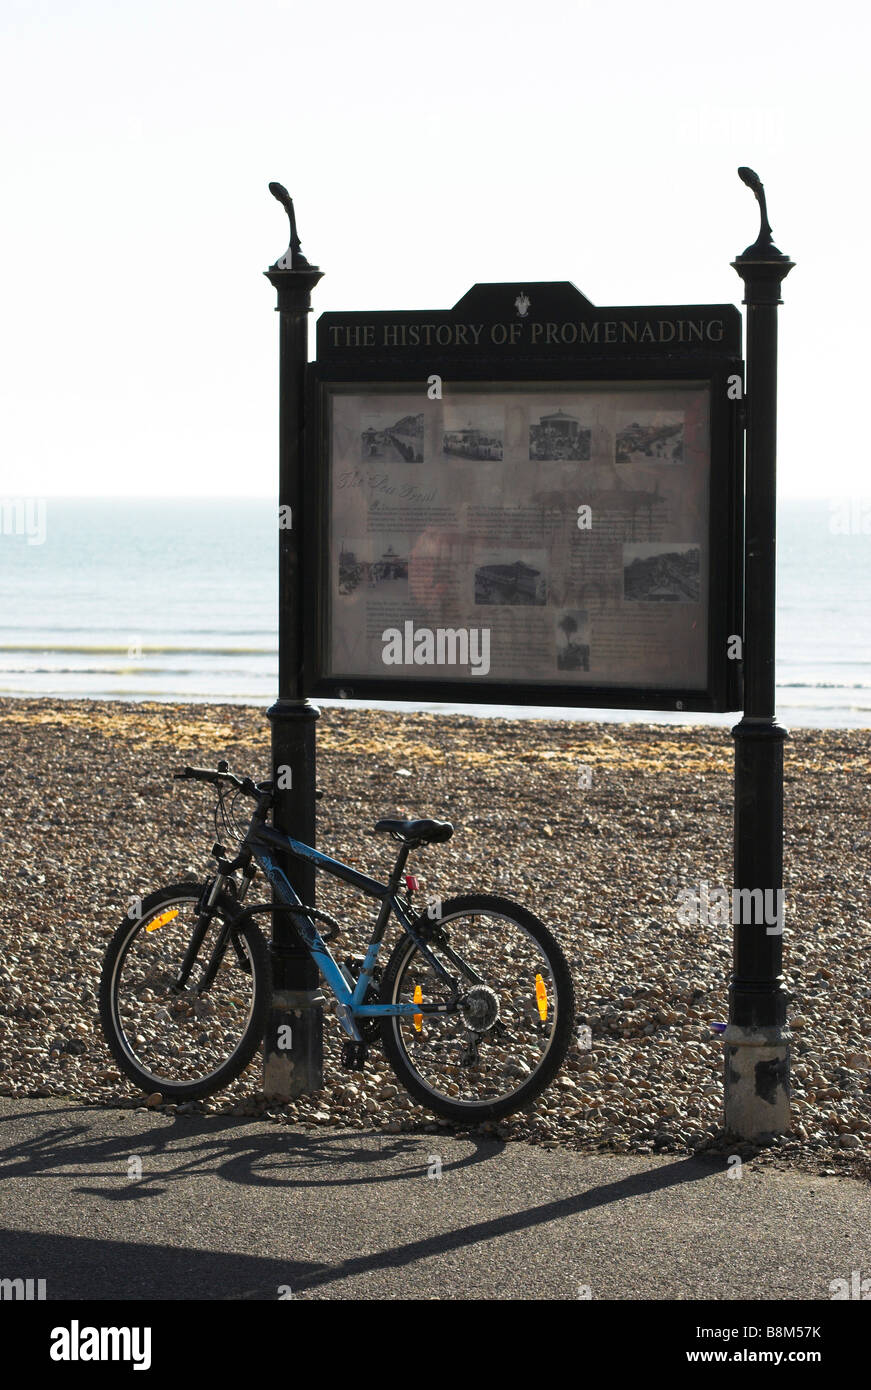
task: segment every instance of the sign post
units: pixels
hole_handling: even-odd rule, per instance
[[[773,244],[762,183],[753,171],[742,167],[738,174],[753,191],[760,205],[761,225],[758,238],[732,264],[744,281],[747,310],[748,399],[747,404],[744,660],[745,708],[743,718],[732,731],[735,743],[734,886],[741,911],[733,912],[734,950],[728,1026],[725,1033],[725,1123],[728,1131],[749,1139],[787,1132],[790,1125],[789,1086],[789,1033],[786,1026],[786,992],[782,974],[783,744],[789,733],[776,722],[775,705],[776,424],[777,390],[777,316],[782,281],[795,264]]]
[[[273,824],[285,834],[311,845],[315,844],[315,722],[320,712],[304,697],[302,664],[303,592],[301,545],[304,536],[303,485],[305,380],[311,291],[323,274],[301,254],[292,201],[283,186],[272,182],[269,189],[287,211],[290,222],[290,243],[287,251],[265,274],[277,291],[280,320],[279,529],[279,685],[277,702],[268,710],[272,731]],[[286,913],[274,912],[272,940],[273,1000],[267,1024],[264,1046],[263,1090],[268,1096],[285,1099],[320,1089],[323,1083],[323,1011],[318,972]],[[315,905],[315,868],[276,853],[276,860],[304,903]],[[281,901],[273,891],[273,903]]]
[[[319,320],[317,361],[307,363],[307,317],[320,272],[301,255],[291,199],[281,185],[269,185],[290,216],[290,247],[266,273],[278,293],[281,333],[279,699],[271,709],[276,827],[312,845],[315,832],[315,697],[705,711],[745,711],[735,729],[734,958],[725,1046],[726,1129],[747,1138],[784,1132],[789,1126],[789,1059],[782,963],[783,730],[774,709],[777,310],[782,280],[794,264],[773,245],[759,176],[738,170],[759,200],[760,237],[732,263],[745,282],[749,365],[745,494],[742,323],[734,305],[596,307],[569,282],[475,284],[450,310],[327,312]],[[265,1043],[264,1091],[293,1096],[322,1086],[322,1012],[317,973],[286,914],[276,912],[273,936],[274,1000]],[[305,903],[314,905],[314,870],[286,860],[280,865]]]

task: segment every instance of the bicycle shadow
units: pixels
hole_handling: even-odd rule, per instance
[[[426,1172],[439,1135],[385,1135],[379,1131],[293,1129],[271,1125],[267,1133],[239,1134],[240,1128],[268,1123],[252,1117],[171,1116],[171,1123],[154,1123],[149,1130],[129,1135],[95,1136],[87,1123],[60,1125],[18,1143],[2,1143],[3,1124],[71,1112],[81,1116],[81,1106],[66,1106],[61,1109],[48,1108],[0,1118],[0,1182],[12,1178],[89,1177],[109,1179],[99,1186],[77,1185],[71,1191],[120,1203],[164,1195],[172,1185],[194,1176],[213,1176],[246,1186],[279,1188],[346,1187],[416,1180]],[[468,1138],[473,1152],[442,1165],[442,1172],[456,1171],[495,1157],[505,1148],[504,1141]],[[409,1160],[405,1167],[356,1176],[347,1171],[348,1163],[374,1165],[396,1160]],[[158,1158],[172,1167],[148,1173],[148,1162]],[[92,1168],[94,1173],[81,1173],[82,1166]]]
[[[94,1184],[78,1182],[72,1191],[108,1202],[155,1199],[178,1183],[208,1174],[242,1186],[283,1191],[419,1181],[442,1137],[438,1134],[384,1136],[362,1131],[321,1132],[299,1131],[238,1132],[264,1122],[238,1117],[173,1116],[170,1122],[151,1122],[145,1132],[96,1136],[78,1106],[42,1107],[23,1114],[0,1115],[0,1140],[8,1122],[35,1124],[48,1117],[75,1115],[77,1120],[54,1125],[42,1133],[2,1147],[0,1179],[56,1178],[67,1192],[69,1179],[95,1178]],[[532,1234],[537,1228],[571,1220],[597,1208],[719,1176],[716,1165],[682,1157],[626,1177],[452,1228],[448,1212],[439,1232],[376,1250],[325,1261],[197,1249],[167,1240],[157,1244],[42,1233],[3,1231],[4,1257],[43,1250],[46,1269],[76,1270],[77,1290],[87,1285],[93,1298],[145,1298],[267,1300],[329,1292],[331,1286],[463,1252],[515,1233]],[[442,1162],[443,1175],[497,1160],[508,1146],[501,1141],[461,1136],[471,1151]],[[131,1155],[142,1160],[142,1178],[131,1182],[126,1173]],[[359,1177],[347,1171],[349,1160],[378,1168]],[[148,1155],[170,1166],[148,1175]],[[584,1183],[584,1155],[577,1155],[579,1186]]]

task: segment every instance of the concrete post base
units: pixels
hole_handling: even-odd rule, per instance
[[[791,1034],[786,1027],[746,1028],[729,1023],[723,1035],[725,1050],[725,1129],[741,1139],[758,1140],[789,1132],[791,1123],[790,1110],[789,1075]]]
[[[319,989],[298,991],[278,990],[274,992],[264,1040],[263,1091],[268,1098],[285,1101],[323,1088],[323,1004],[326,998]]]

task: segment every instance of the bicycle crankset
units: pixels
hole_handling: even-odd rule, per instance
[[[378,1044],[381,1035],[379,1018],[375,1017],[365,1017],[356,1020],[358,1029],[365,1044]],[[376,966],[363,1000],[364,1004],[376,1004],[380,1002],[380,984],[383,973],[381,967]],[[363,966],[363,956],[355,955],[345,958],[343,964],[356,980],[359,976]]]

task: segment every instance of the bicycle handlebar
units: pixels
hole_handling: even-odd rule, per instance
[[[187,766],[173,775],[173,780],[196,780],[219,786],[223,783],[228,783],[236,787],[247,795],[256,798],[272,790],[271,782],[256,785],[250,777],[241,778],[226,771],[218,771]]]
[[[172,775],[174,780],[196,780],[219,786],[223,783],[228,783],[236,787],[245,794],[255,799],[272,792],[273,784],[271,780],[256,784],[250,777],[240,778],[228,771],[220,766],[218,770],[196,768],[188,766]],[[323,795],[323,791],[315,790],[315,798],[320,799]]]

